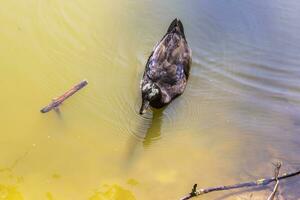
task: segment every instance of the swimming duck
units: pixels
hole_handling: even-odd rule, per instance
[[[191,62],[191,50],[188,45],[184,32],[183,24],[176,17],[172,22],[163,38],[158,43],[154,48],[149,58],[148,59],[140,86],[142,95],[142,103],[139,114],[144,114],[150,106],[154,108],[161,108],[170,103],[174,99],[179,96],[184,92],[189,75]]]

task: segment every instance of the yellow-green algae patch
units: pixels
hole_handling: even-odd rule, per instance
[[[114,184],[115,185],[105,185],[106,190],[104,192],[96,191],[94,195],[89,198],[89,200],[136,200],[136,199],[132,193],[131,191],[125,189],[118,185]]]
[[[0,185],[0,200],[23,200],[23,198],[20,192],[18,191],[17,190],[15,186],[10,186]]]

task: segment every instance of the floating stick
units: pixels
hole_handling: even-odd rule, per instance
[[[59,106],[68,98],[87,85],[89,83],[85,80],[82,81],[76,85],[59,97],[54,99],[53,100],[51,103],[40,110],[41,113],[46,113],[52,110],[53,109],[58,109]]]

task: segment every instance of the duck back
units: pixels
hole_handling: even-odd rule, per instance
[[[153,107],[161,107],[171,102],[173,99],[182,94],[186,86],[189,75],[191,60],[191,51],[187,43],[184,32],[183,26],[180,20],[177,19],[173,20],[168,29],[167,32],[157,45],[154,48],[147,62],[146,67],[141,86],[150,83],[150,84],[155,83],[160,88],[161,94],[161,99],[156,101],[153,105],[149,104]]]

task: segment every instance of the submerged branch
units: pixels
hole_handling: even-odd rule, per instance
[[[274,164],[275,168],[274,172],[274,176],[276,181],[276,183],[272,192],[268,198],[267,200],[273,200],[278,189],[279,185],[279,178],[278,180],[279,173],[281,166],[281,162],[276,162],[278,163]]]
[[[179,200],[187,200],[193,198],[193,197],[202,195],[208,193],[218,191],[222,191],[241,188],[247,187],[264,186],[265,186],[275,181],[278,182],[280,181],[278,180],[284,179],[295,176],[300,174],[300,170],[297,171],[289,173],[286,173],[280,176],[269,178],[260,179],[255,181],[240,183],[232,185],[222,186],[214,187],[203,189],[195,189],[197,188],[197,184],[194,185],[191,193],[190,193]],[[278,175],[279,173],[279,167],[278,170]],[[277,187],[278,189],[278,185],[277,183]]]
[[[41,109],[40,112],[45,113],[51,111],[52,109],[57,110],[60,105],[68,98],[81,89],[87,85],[89,83],[85,80],[81,81],[81,82],[74,86],[69,90],[59,97],[54,99],[53,100],[50,104]]]

